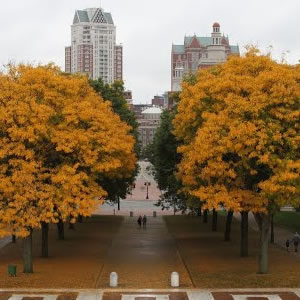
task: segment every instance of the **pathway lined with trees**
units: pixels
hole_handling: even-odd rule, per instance
[[[198,75],[188,77],[184,80],[181,93],[173,95],[177,98],[177,106],[162,115],[162,122],[155,135],[153,144],[147,150],[147,154],[154,167],[155,176],[164,191],[160,204],[164,206],[176,202],[179,210],[193,209],[206,220],[208,211],[213,213],[212,231],[217,231],[218,210],[222,206],[227,212],[225,231],[225,240],[230,242],[230,236],[233,212],[241,213],[241,231],[240,255],[247,258],[250,247],[248,242],[249,212],[254,214],[260,232],[260,257],[257,272],[264,274],[268,273],[268,245],[270,225],[274,215],[285,205],[299,207],[300,183],[299,179],[300,167],[299,133],[300,99],[300,66],[291,66],[283,62],[275,62],[269,54],[263,54],[253,47],[249,47],[243,57],[232,56],[225,63],[199,71]]]
[[[191,279],[179,253],[175,242],[168,230],[162,217],[153,218],[148,216],[147,227],[139,227],[137,223],[137,217],[133,218],[125,217],[117,235],[113,238],[111,249],[109,250],[107,259],[98,281],[96,288],[107,287],[110,281],[108,281],[110,272],[117,272],[119,276],[120,287],[133,288],[166,288],[170,286],[170,276],[171,272],[175,271],[179,273],[181,277],[181,288],[193,286]]]

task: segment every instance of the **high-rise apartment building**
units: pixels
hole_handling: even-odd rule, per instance
[[[110,13],[104,12],[102,8],[90,8],[82,10],[76,10],[73,22],[71,26],[71,46],[65,48],[65,71],[71,73],[83,73],[88,74],[90,78],[95,79],[102,78],[105,83],[111,83],[116,80],[122,80],[123,75],[123,50],[121,45],[116,45],[116,28]]]
[[[195,74],[198,69],[210,67],[219,63],[222,63],[226,61],[227,57],[234,54],[239,55],[239,47],[230,45],[228,37],[221,34],[219,23],[213,23],[213,31],[210,37],[186,36],[184,40],[184,45],[172,45],[171,64],[171,91],[181,91],[181,84],[184,76],[190,74]]]
[[[123,80],[123,49],[122,45],[117,45],[115,46],[114,57],[114,79],[117,80]]]

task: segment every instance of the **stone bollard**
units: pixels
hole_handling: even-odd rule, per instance
[[[156,217],[157,216],[157,212],[155,211],[153,211],[153,217]]]
[[[110,287],[117,287],[118,285],[118,274],[115,272],[111,272],[110,275]]]
[[[130,211],[130,217],[133,217],[133,213],[134,212]]]
[[[171,275],[171,287],[179,287],[179,276],[178,272],[172,272]]]

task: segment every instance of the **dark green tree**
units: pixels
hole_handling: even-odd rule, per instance
[[[165,110],[161,115],[161,122],[155,134],[153,143],[148,146],[145,151],[145,155],[153,165],[153,174],[162,193],[160,198],[156,205],[161,207],[163,209],[173,209],[174,213],[178,211],[186,211],[186,202],[185,195],[180,190],[182,186],[175,176],[176,166],[180,160],[180,156],[177,152],[178,143],[172,133],[173,129],[172,121],[176,112],[176,107],[172,110]]]
[[[138,124],[135,113],[131,111],[125,99],[124,94],[124,85],[123,81],[116,81],[111,84],[105,84],[101,78],[97,80],[89,80],[90,84],[97,93],[105,100],[111,102],[112,108],[115,113],[119,115],[121,120],[127,123],[132,128],[131,133],[134,137],[136,142],[135,145],[135,152],[137,157],[139,157],[141,148],[138,139]],[[127,193],[130,191],[135,181],[136,176],[138,172],[138,165],[136,165],[136,168],[132,175],[128,178],[111,178],[98,175],[98,183],[101,184],[108,193],[107,200],[113,203],[118,203],[118,207],[120,210],[120,198],[126,198]]]

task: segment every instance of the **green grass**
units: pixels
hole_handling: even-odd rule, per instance
[[[274,219],[274,223],[281,226],[285,227],[293,231],[295,231],[300,232],[300,212],[279,212],[275,214]]]

